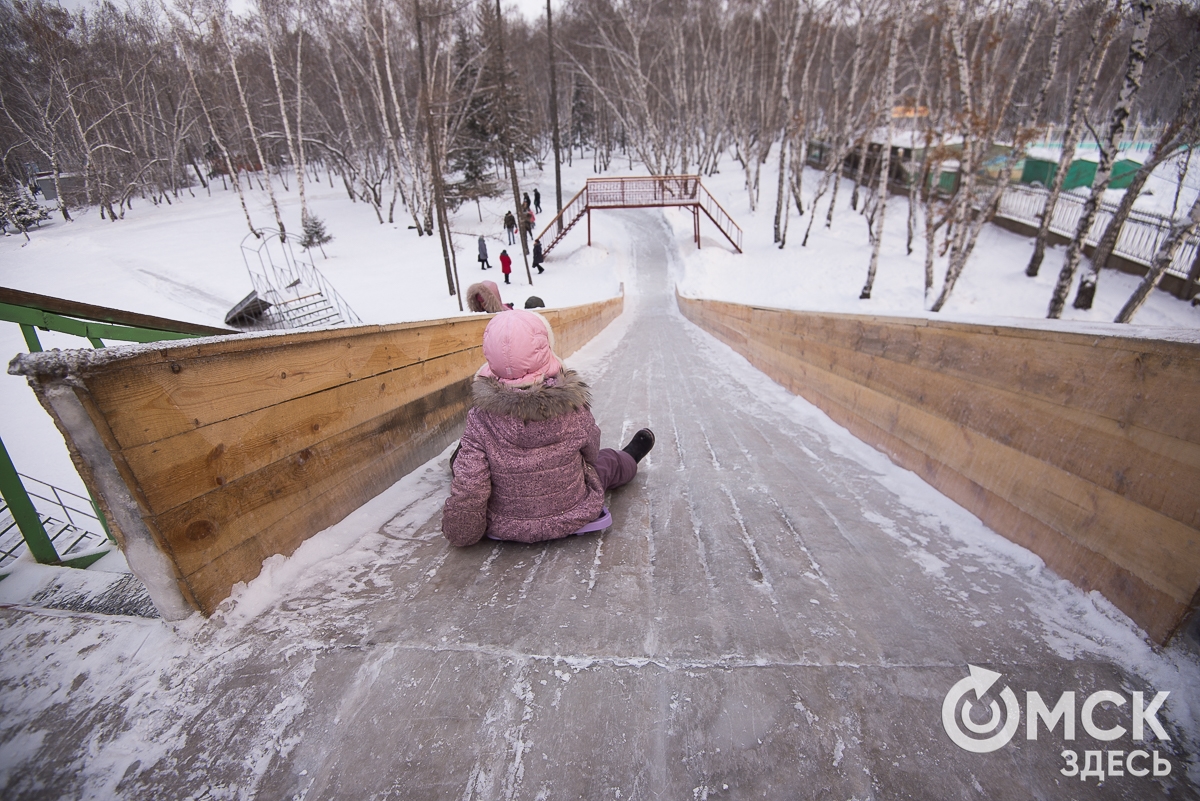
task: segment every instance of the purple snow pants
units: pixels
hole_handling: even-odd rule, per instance
[[[637,472],[637,462],[626,452],[603,447],[599,452],[596,464],[597,473],[606,491],[622,486],[632,480]]]

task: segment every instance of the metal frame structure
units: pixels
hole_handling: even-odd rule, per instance
[[[1168,217],[1134,209],[1122,227],[1113,250],[1114,254],[1145,267],[1149,267],[1163,242],[1169,234],[1172,222]],[[1040,224],[1049,194],[1047,190],[1033,187],[1015,185],[1005,188],[995,215],[1034,226]],[[1085,199],[1067,192],[1059,196],[1050,225],[1050,231],[1069,237],[1074,235]],[[1192,278],[1200,256],[1197,237],[1189,237],[1175,255],[1167,272],[1186,281]],[[1095,245],[1103,235],[1117,210],[1115,205],[1103,203],[1085,240],[1087,244]]]
[[[254,291],[268,306],[251,328],[266,330],[308,328],[324,326],[361,325],[362,320],[314,265],[296,258],[291,245],[302,241],[299,237],[272,229],[261,229],[259,237],[249,233],[242,241],[241,249]]]
[[[535,239],[544,239],[553,226],[560,225],[561,229],[543,250],[547,255],[577,222],[586,216],[588,223],[588,246],[592,244],[591,227],[591,213],[594,209],[688,207],[693,215],[693,240],[700,249],[700,212],[704,213],[717,227],[738,253],[742,252],[742,230],[704,187],[699,176],[691,175],[673,176],[649,176],[588,179],[584,188],[571,199]]]

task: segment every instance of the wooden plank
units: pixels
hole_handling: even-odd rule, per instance
[[[1130,502],[1045,463],[841,377],[796,360],[768,346],[754,342],[744,354],[772,375],[789,374],[802,386],[832,398],[920,452],[940,458],[980,486],[988,489],[1085,546],[1108,557],[1180,603],[1189,603],[1196,590],[1196,578],[1200,573],[1200,551],[1195,530]]]
[[[102,435],[97,450],[107,450],[152,541],[169,558],[168,569],[189,603],[210,614],[236,583],[254,578],[267,555],[292,552],[304,539],[340,519],[444,448],[455,436],[470,404],[470,379],[482,362],[481,339],[490,315],[440,321],[195,341],[81,357],[64,376],[58,359],[44,375],[30,362],[32,379],[40,389],[67,384]],[[545,312],[556,324],[562,356],[574,351],[622,312],[622,296],[598,303]],[[88,482],[87,455],[73,451]]]
[[[1165,643],[1194,606],[1181,604],[1150,586],[1124,568],[1095,552],[1085,548],[944,464],[932,456],[919,451],[834,401],[815,392],[809,392],[806,397],[856,436],[882,450],[898,465],[912,470],[937,489],[960,503],[989,527],[1040,556],[1049,568],[1086,591],[1099,591],[1127,614],[1157,642]]]
[[[469,378],[432,393],[334,437],[317,442],[291,457],[276,462],[153,518],[183,576],[187,577],[246,540],[254,538],[297,510],[313,502],[351,475],[374,464],[386,466],[393,451],[403,452],[409,440],[420,441],[428,430],[440,431],[446,420],[460,426],[470,402]],[[343,498],[347,513],[366,501],[369,497]],[[302,539],[316,531],[294,533]],[[266,554],[281,552],[264,545]],[[293,534],[279,534],[285,541]]]
[[[946,372],[935,371],[801,338],[782,331],[768,332],[772,345],[800,360],[930,412],[1080,476],[1108,490],[1155,509],[1192,527],[1200,526],[1200,500],[1194,490],[1200,486],[1200,446],[1135,425],[1121,426],[1110,418],[1059,405],[1017,391],[982,386]]]
[[[218,489],[276,461],[289,458],[321,441],[380,417],[433,391],[471,377],[483,361],[478,347],[362,379],[294,399],[124,451],[125,458],[137,476],[150,510],[158,515],[206,493]]]
[[[1198,532],[1034,458],[852,382],[800,362],[788,365],[788,357],[777,354],[780,362],[810,390],[836,400],[857,415],[920,452],[933,456],[977,485],[987,489],[1086,548],[1104,556],[1178,602],[1186,604],[1197,590],[1200,573],[1200,538]],[[752,352],[748,358],[755,362],[760,354]]]
[[[1200,347],[1192,344],[1122,338],[1090,337],[1043,331],[1026,332],[1000,327],[942,323],[920,325],[915,321],[893,322],[843,315],[790,314],[773,310],[753,309],[751,313],[730,318],[744,320],[757,331],[780,330],[815,340],[955,375],[979,384],[1022,391],[1054,403],[1103,415],[1123,425],[1135,424],[1192,442],[1200,442],[1200,417],[1179,413],[1179,397],[1200,397]],[[1107,384],[1139,389],[1122,394],[1096,391]]]
[[[335,386],[344,378],[370,377],[410,364],[479,346],[489,316],[476,317],[398,326],[341,329],[337,338],[315,337],[312,333],[279,337],[254,337],[229,340],[230,350],[216,349],[212,343],[200,347],[184,345],[156,350],[153,358],[143,358],[119,371],[105,370],[87,378],[88,387],[100,404],[121,447],[135,447]],[[621,297],[604,302],[551,311],[546,314],[567,345],[569,354],[586,342],[621,312]],[[236,353],[247,353],[247,358],[231,358]]]
[[[236,359],[228,354],[208,354],[192,359],[180,358],[108,371],[84,378],[122,448],[129,449],[327,389],[347,381],[371,377],[417,362],[479,347],[484,321],[476,320],[474,325],[456,325],[444,332],[434,326],[303,342],[292,347],[277,346],[252,351]]]
[[[212,560],[204,563],[187,576],[186,581],[202,612],[210,615],[237,582],[251,580],[260,573],[263,560],[274,554],[289,555],[310,536],[338,522],[348,514],[444,449],[457,435],[467,403],[452,409],[456,404],[444,403],[436,393],[426,406],[410,405],[410,419],[395,418],[397,433],[412,425],[417,434],[383,450],[377,459],[355,465],[330,476],[318,486],[305,488],[305,502],[292,506],[282,515]]]

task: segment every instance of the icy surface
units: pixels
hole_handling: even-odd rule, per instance
[[[609,533],[532,546],[488,542],[458,551],[439,535],[440,509],[449,487],[448,450],[286,558],[274,557],[208,621],[195,616],[179,624],[0,609],[0,790],[6,798],[639,798],[806,797],[819,787],[835,798],[1196,798],[1200,662],[1183,648],[1156,649],[1111,605],[1060,580],[1037,557],[990,531],[973,516],[770,380],[678,314],[672,292],[691,265],[657,212],[608,214],[596,233],[627,289],[626,314],[567,362],[591,380],[604,446],[618,446],[645,424],[658,438],[634,482],[609,497],[616,524]],[[1171,692],[1161,716],[1173,740],[1144,744],[1173,760],[1171,776],[1083,782],[1060,775],[1062,748],[1131,750],[1132,743],[1062,742],[1060,730],[988,755],[962,752],[941,731],[941,700],[972,664],[989,667],[1022,698],[1032,689],[1051,702],[1065,691]],[[1130,721],[1100,711],[1104,724]]]

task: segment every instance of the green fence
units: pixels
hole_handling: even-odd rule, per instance
[[[138,343],[238,333],[231,329],[212,327],[155,317],[4,288],[0,288],[0,320],[19,325],[30,353],[43,351],[37,331],[51,331],[85,338],[95,348],[105,347],[105,340]],[[0,494],[30,553],[39,563],[77,567],[86,567],[104,555],[105,550],[90,548],[76,557],[68,553],[77,541],[69,540],[61,552],[54,542],[63,529],[56,530],[53,536],[46,530],[49,517],[40,514],[7,451],[0,440]],[[46,485],[54,499],[39,495],[53,505],[62,507],[67,528],[75,528],[70,506],[61,497],[62,490]],[[93,498],[90,503],[99,524],[111,539],[108,528]]]

